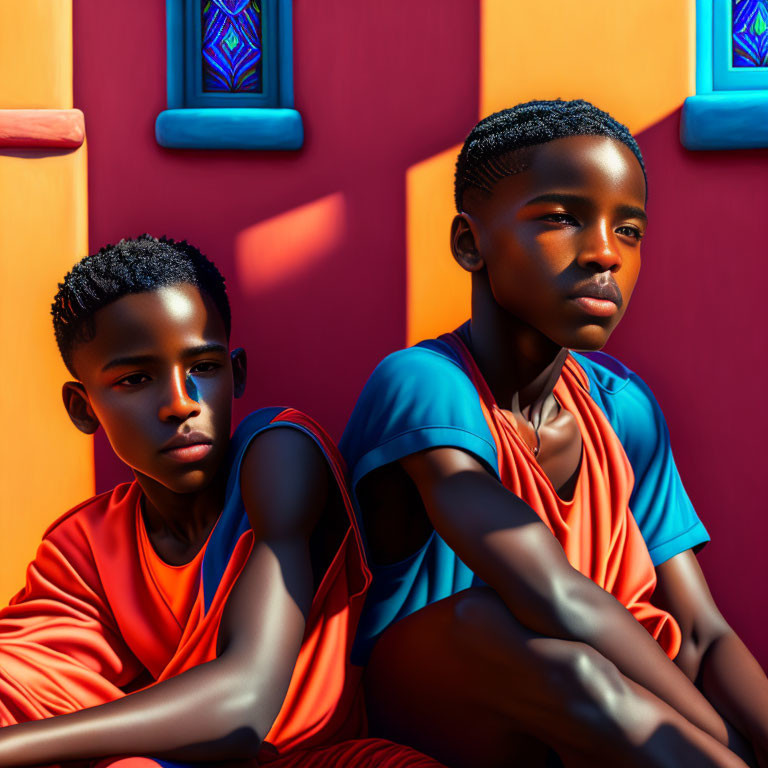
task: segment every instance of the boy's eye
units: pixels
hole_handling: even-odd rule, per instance
[[[190,373],[207,373],[212,372],[220,368],[221,366],[218,362],[207,361],[205,362],[201,362],[196,364],[190,369]]]
[[[570,214],[564,213],[551,213],[541,217],[543,220],[551,222],[577,226],[579,222],[575,217]]]
[[[126,376],[117,381],[115,385],[125,388],[141,385],[142,384],[149,380],[149,376],[143,373],[135,373]]]
[[[634,226],[629,225],[625,225],[620,227],[616,231],[617,233],[623,235],[633,238],[637,240],[642,240],[643,234],[640,229]]]

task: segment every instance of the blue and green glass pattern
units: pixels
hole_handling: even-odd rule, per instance
[[[262,93],[262,0],[203,0],[201,4],[202,10],[202,46],[203,92]]]
[[[732,0],[732,48],[733,54],[732,67],[768,67],[768,0]]]

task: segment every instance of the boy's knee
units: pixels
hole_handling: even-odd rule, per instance
[[[501,599],[493,590],[486,588],[471,588],[459,593],[452,598],[451,615],[451,636],[469,652],[483,652],[491,644],[496,645],[500,628],[508,629],[509,625],[516,622],[509,610]]]

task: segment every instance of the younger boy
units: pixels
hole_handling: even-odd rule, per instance
[[[374,644],[365,684],[373,731],[415,746],[452,766],[542,766],[553,748],[567,765],[678,766],[743,766],[751,751],[725,722],[725,717],[752,743],[759,765],[768,767],[768,683],[761,669],[717,611],[692,551],[709,539],[685,493],[673,461],[663,417],[650,391],[635,374],[604,353],[572,354],[569,349],[600,350],[625,311],[639,273],[641,241],[647,224],[645,171],[638,146],[625,127],[585,101],[530,102],[490,116],[473,128],[458,158],[451,244],[454,258],[472,277],[472,318],[457,331],[392,354],[373,371],[341,440],[364,525],[373,579],[356,642],[361,659]]]
[[[293,409],[266,408],[249,415],[230,438],[232,399],[242,394],[246,376],[245,352],[229,348],[230,312],[223,279],[212,263],[189,244],[145,236],[107,247],[76,265],[61,284],[53,306],[55,337],[74,380],[63,385],[64,402],[73,424],[87,434],[102,426],[116,454],[132,468],[136,478],[71,510],[50,527],[28,572],[27,585],[0,614],[0,725],[0,765],[11,766],[129,755],[149,755],[166,760],[227,762],[255,757],[279,765],[420,765],[426,759],[396,746],[372,740],[338,743],[362,734],[355,670],[347,663],[347,648],[369,580],[335,448],[318,425]],[[154,760],[128,759],[124,765],[157,765]]]

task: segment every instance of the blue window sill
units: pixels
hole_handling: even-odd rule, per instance
[[[709,150],[742,149],[768,147],[768,91],[724,91],[700,94],[688,97],[683,106],[680,133],[681,143],[689,150]]]
[[[301,116],[297,110],[289,108],[186,108],[165,110],[158,115],[155,126],[156,139],[160,145],[173,148],[198,149],[292,150],[299,149],[303,143],[303,126]]]

